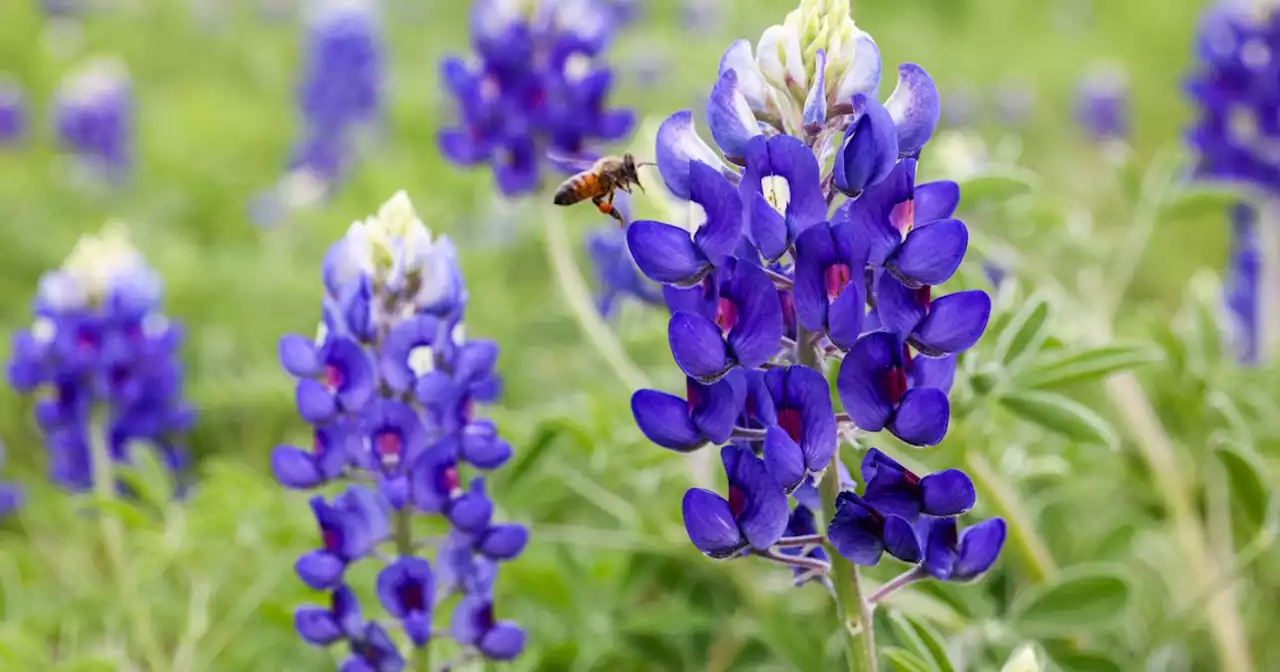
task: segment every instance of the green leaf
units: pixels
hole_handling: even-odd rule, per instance
[[[1115,373],[1162,360],[1164,356],[1161,350],[1150,344],[1136,342],[1132,343],[1114,343],[1093,348],[1055,353],[1038,359],[1017,373],[1014,378],[1015,386],[1019,389],[1054,389],[1101,379]]]
[[[517,456],[512,462],[498,477],[502,487],[513,487],[543,459],[551,446],[563,435],[585,445],[591,445],[591,438],[582,428],[564,419],[555,419],[541,422],[536,433],[527,446],[517,452]]]
[[[1228,480],[1232,503],[1232,522],[1244,543],[1255,538],[1265,526],[1274,524],[1272,513],[1273,505],[1264,466],[1254,456],[1220,434],[1215,439],[1212,449],[1213,456],[1222,467]]]
[[[923,620],[902,613],[903,618],[913,626],[920,639],[929,652],[930,656],[940,672],[955,672],[957,668],[951,659],[946,646],[946,642],[939,632]]]
[[[966,209],[973,208],[986,203],[999,204],[1031,194],[1037,185],[1038,177],[1030,170],[1012,169],[1007,171],[986,173],[961,182],[961,207]]]
[[[1041,672],[1044,668],[1041,654],[1033,643],[1024,643],[1014,650],[1001,668],[1001,672]]]
[[[896,640],[899,644],[913,652],[932,672],[940,672],[940,667],[933,659],[933,654],[919,634],[914,625],[899,612],[895,611],[889,614],[886,620],[894,634]]]
[[[892,669],[901,672],[933,672],[933,668],[916,654],[906,649],[895,647],[889,647],[884,650],[884,655],[892,663]]]
[[[1105,630],[1124,620],[1130,603],[1132,590],[1127,579],[1117,570],[1104,567],[1094,567],[1065,573],[1054,583],[1034,588],[1021,595],[1012,606],[1012,620],[1020,632],[1033,637],[1057,637]]]
[[[1065,672],[1125,672],[1127,668],[1116,662],[1110,657],[1102,653],[1076,650],[1065,642],[1059,643],[1044,643],[1050,659]]]
[[[1244,199],[1245,195],[1241,188],[1228,185],[1200,182],[1195,182],[1181,189],[1166,201],[1161,208],[1160,215],[1164,219],[1182,220],[1212,218],[1219,219],[1225,216],[1228,208]]]
[[[1019,391],[1003,395],[999,398],[1000,404],[1017,416],[1078,442],[1097,444],[1114,447],[1118,441],[1115,432],[1106,420],[1090,409],[1067,397],[1056,393],[1039,391]]]
[[[1002,331],[996,343],[994,354],[994,359],[1008,367],[1012,367],[1024,356],[1034,355],[1039,350],[1048,334],[1047,323],[1049,315],[1049,302],[1041,296],[1033,296],[1027,300]]]

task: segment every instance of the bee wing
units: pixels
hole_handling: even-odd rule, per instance
[[[571,174],[586,170],[591,167],[599,157],[590,153],[582,152],[572,155],[559,152],[553,149],[549,149],[546,154],[547,158],[553,165],[557,169],[567,174]]]

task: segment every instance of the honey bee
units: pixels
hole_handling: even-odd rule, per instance
[[[599,211],[616,219],[620,226],[626,226],[622,216],[612,204],[617,188],[631,194],[631,185],[635,185],[644,191],[637,170],[639,166],[657,165],[651,162],[636,162],[632,154],[624,154],[620,156],[606,156],[597,160],[587,168],[569,178],[558,187],[554,195],[554,203],[563,206],[571,205],[590,198]]]

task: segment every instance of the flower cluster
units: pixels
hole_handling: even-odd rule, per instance
[[[0,145],[7,145],[16,142],[23,136],[27,121],[23,92],[16,81],[0,73]]]
[[[21,393],[40,393],[35,415],[48,449],[52,481],[74,492],[92,489],[103,465],[94,463],[99,458],[128,463],[136,449],[151,448],[174,474],[180,489],[188,460],[181,438],[194,421],[194,412],[182,399],[182,369],[175,356],[183,332],[160,313],[160,280],[128,238],[122,226],[111,224],[100,234],[83,237],[61,267],[42,276],[34,306],[36,320],[32,327],[15,333],[8,373],[11,386]]]
[[[1225,291],[1225,305],[1229,318],[1228,323],[1238,358],[1243,364],[1259,364],[1261,351],[1261,336],[1260,332],[1261,312],[1260,296],[1263,260],[1258,232],[1258,214],[1254,206],[1240,202],[1232,208],[1232,242]]]
[[[1239,182],[1270,194],[1280,191],[1280,129],[1273,112],[1280,103],[1280,90],[1273,85],[1280,73],[1280,58],[1275,57],[1280,45],[1280,11],[1271,3],[1241,3],[1227,0],[1214,5],[1203,15],[1196,47],[1196,69],[1186,87],[1198,111],[1198,118],[1188,132],[1188,140],[1198,155],[1197,174],[1201,177]]]
[[[1080,125],[1090,137],[1099,142],[1126,141],[1130,130],[1129,85],[1126,71],[1114,63],[1101,63],[1094,66],[1079,83],[1076,94],[1075,116]]]
[[[55,113],[55,123],[59,140],[63,148],[77,157],[81,162],[113,179],[125,177],[132,166],[133,154],[133,117],[131,85],[124,63],[113,59],[99,59],[88,63],[64,80],[58,94]]]
[[[529,540],[522,525],[495,522],[482,473],[502,466],[513,454],[492,421],[475,416],[475,403],[495,400],[501,385],[494,369],[499,350],[494,342],[463,339],[461,321],[467,299],[451,242],[446,238],[433,239],[404,192],[399,192],[372,217],[355,224],[329,251],[324,264],[323,322],[317,339],[289,335],[280,340],[280,363],[296,380],[297,412],[314,428],[312,447],[277,446],[271,459],[274,476],[286,487],[309,490],[331,482],[355,482],[329,501],[317,494],[311,501],[320,532],[320,547],[301,556],[295,569],[309,587],[331,593],[328,606],[300,608],[295,617],[300,637],[320,647],[347,640],[352,654],[347,669],[400,670],[406,658],[382,624],[362,617],[360,605],[344,579],[347,566],[365,558],[380,558],[385,563],[376,580],[379,603],[400,625],[419,657],[439,633],[432,614],[452,595],[460,595],[452,614],[451,638],[493,660],[512,659],[523,650],[524,632],[511,622],[494,620],[493,591],[498,563],[517,557]],[[416,516],[438,516],[451,527],[433,563],[417,555],[418,549],[432,540],[413,537]]]
[[[541,187],[540,168],[547,153],[576,159],[590,156],[591,142],[617,140],[628,134],[635,121],[630,110],[608,108],[606,100],[614,74],[600,59],[612,36],[611,9],[590,0],[479,0],[472,5],[470,32],[477,59],[473,65],[452,57],[442,63],[442,80],[458,104],[459,125],[439,132],[439,148],[450,161],[466,166],[490,163],[500,190],[507,195],[527,194]]]
[[[967,251],[968,229],[952,216],[961,195],[955,182],[915,183],[917,161],[939,118],[939,95],[929,75],[916,64],[900,65],[897,88],[883,105],[877,97],[882,65],[877,45],[851,21],[845,1],[805,1],[779,26],[767,28],[753,52],[744,39],[725,51],[705,115],[719,153],[698,137],[688,110],[670,115],[657,134],[656,161],[669,192],[686,201],[691,215],[685,227],[641,219],[627,228],[628,246],[643,274],[665,286],[671,351],[687,379],[683,396],[641,389],[631,399],[637,425],[653,443],[681,453],[719,444],[729,487],[725,495],[694,488],[683,498],[684,521],[693,544],[713,559],[755,554],[794,568],[800,580],[822,575],[828,564],[812,519],[819,506],[814,487],[823,478],[839,478],[838,436],[886,430],[905,443],[924,447],[941,442],[950,424],[949,393],[959,353],[973,345],[985,330],[992,303],[983,291],[936,292],[956,271]],[[995,518],[959,534],[956,517],[974,506],[974,488],[966,475],[954,469],[920,478],[875,448],[862,459],[863,492],[843,491],[827,527],[832,549],[854,562],[874,565],[885,551],[939,579],[970,580],[990,567],[1003,544],[1004,522]],[[833,407],[827,368],[837,369],[836,386],[844,413]]]

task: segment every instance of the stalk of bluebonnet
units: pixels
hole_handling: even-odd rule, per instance
[[[1093,66],[1080,81],[1076,91],[1075,112],[1076,120],[1089,136],[1096,141],[1103,143],[1126,141],[1130,132],[1129,83],[1126,71],[1116,63],[1098,63]]]
[[[26,129],[27,117],[23,92],[17,80],[0,72],[0,146],[14,144],[22,138]]]
[[[1195,48],[1195,66],[1186,88],[1200,114],[1186,135],[1196,155],[1196,176],[1202,179],[1228,181],[1250,188],[1265,205],[1260,210],[1254,237],[1261,269],[1258,282],[1259,324],[1256,361],[1268,361],[1280,348],[1280,291],[1271,288],[1280,282],[1275,260],[1280,254],[1280,223],[1277,219],[1275,204],[1280,197],[1280,129],[1273,121],[1273,112],[1280,99],[1280,94],[1272,84],[1280,70],[1280,63],[1273,52],[1280,41],[1280,8],[1272,1],[1245,2],[1224,0],[1210,7],[1203,15]]]
[[[941,442],[951,419],[948,397],[959,353],[974,345],[985,329],[992,304],[985,292],[973,290],[934,295],[957,269],[967,251],[968,229],[952,216],[961,195],[955,182],[915,183],[916,164],[940,117],[939,96],[930,76],[916,64],[899,65],[897,87],[882,105],[878,97],[882,61],[874,40],[853,23],[844,0],[806,0],[779,25],[766,29],[753,53],[747,40],[736,41],[724,54],[705,114],[719,153],[699,138],[688,110],[671,115],[659,131],[655,154],[668,191],[687,202],[693,216],[686,227],[640,219],[627,228],[628,245],[642,273],[665,286],[671,351],[687,382],[682,396],[647,389],[636,392],[631,403],[638,427],[652,442],[676,452],[691,452],[718,444],[729,486],[724,495],[700,488],[687,491],[682,507],[689,538],[707,556],[723,559],[754,555],[798,570],[805,579],[829,573],[845,631],[850,670],[876,669],[870,608],[894,590],[923,578],[971,581],[990,569],[1003,545],[1006,523],[996,517],[960,531],[956,519],[976,503],[970,478],[956,469],[918,476],[873,447],[862,456],[862,493],[844,487],[837,438],[855,429],[867,434],[886,430],[905,443],[926,447]],[[876,565],[886,552],[911,568],[876,596],[863,595],[856,565]],[[838,368],[837,385],[843,413],[832,407],[827,368]],[[808,516],[819,505],[827,522],[825,538],[814,532]]]
[[[62,267],[42,276],[34,305],[35,321],[31,328],[15,332],[8,370],[9,382],[19,393],[39,395],[35,414],[49,453],[50,476],[55,483],[74,492],[105,488],[108,493],[125,487],[116,483],[112,473],[114,462],[129,463],[135,450],[153,449],[172,473],[181,492],[189,459],[182,440],[194,420],[194,411],[182,398],[182,368],[176,357],[183,331],[160,313],[160,281],[119,224],[111,224],[101,234],[82,237]]]
[[[87,63],[64,79],[57,96],[55,111],[55,125],[61,147],[74,155],[82,165],[114,181],[124,179],[131,170],[134,150],[133,107],[131,84],[125,64],[117,59],[101,58]]]
[[[472,5],[470,34],[475,56],[470,64],[458,58],[446,58],[442,64],[442,80],[459,107],[457,124],[438,133],[439,148],[448,160],[460,166],[491,165],[498,188],[507,196],[533,193],[543,185],[541,170],[547,155],[577,160],[593,158],[593,143],[623,139],[634,126],[634,114],[628,110],[606,107],[613,74],[602,58],[612,36],[613,24],[609,7],[587,0],[478,0]]]
[[[348,485],[330,501],[320,494],[310,499],[320,531],[320,547],[301,555],[295,569],[304,583],[331,596],[328,605],[300,607],[295,618],[299,636],[312,645],[326,646],[345,640],[351,650],[342,670],[400,671],[411,656],[417,670],[430,670],[430,642],[448,636],[467,651],[494,660],[511,660],[523,650],[525,634],[515,623],[495,620],[493,585],[499,563],[519,556],[529,535],[523,525],[496,522],[482,473],[501,467],[513,452],[492,421],[476,416],[475,405],[497,399],[501,383],[494,369],[499,349],[492,341],[464,339],[461,326],[467,297],[451,241],[432,237],[404,192],[398,192],[372,217],[352,225],[346,235],[331,247],[324,262],[323,324],[316,340],[291,334],[280,341],[280,364],[297,379],[296,398],[299,415],[314,427],[312,447],[277,446],[271,458],[274,475],[287,488],[311,490],[334,482]],[[366,618],[344,578],[348,565],[370,559],[385,563],[376,580],[379,603],[398,622],[413,650],[409,657],[391,637],[387,624]],[[451,531],[442,539],[414,538],[414,516],[435,516],[447,521]],[[460,595],[447,632],[434,618],[437,608],[450,596]],[[419,555],[420,547],[439,547],[434,563]]]

